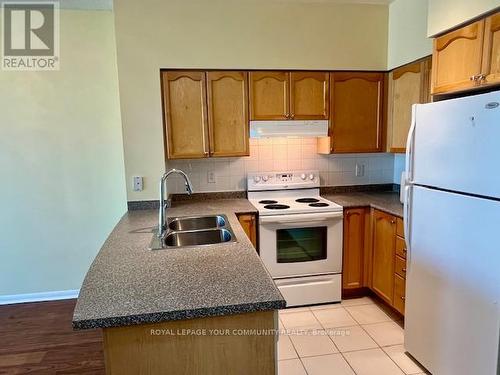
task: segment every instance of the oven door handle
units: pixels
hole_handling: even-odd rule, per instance
[[[300,223],[307,223],[322,222],[327,221],[333,219],[339,219],[343,218],[343,212],[342,211],[338,212],[331,212],[312,214],[300,214],[280,215],[260,216],[260,224],[277,224]]]

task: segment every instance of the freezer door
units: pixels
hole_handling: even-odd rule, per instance
[[[405,322],[405,349],[433,374],[440,375],[493,375],[498,373],[499,338],[500,332],[500,250],[497,237],[500,214],[500,202],[488,200],[414,186],[412,190],[409,214],[410,228],[410,247],[408,251]]]
[[[417,184],[455,191],[500,198],[500,176],[498,165],[500,158],[500,91],[491,93],[421,105],[416,105],[414,110],[415,122],[413,145],[410,149],[409,161],[411,162],[409,179]]]

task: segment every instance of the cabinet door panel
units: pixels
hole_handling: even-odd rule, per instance
[[[350,152],[376,152],[381,151],[381,139],[383,103],[384,92],[383,87],[384,75],[380,73],[367,73],[348,72],[331,74],[332,79],[331,88],[331,133],[333,145],[333,152],[343,153]]]
[[[292,119],[328,119],[329,115],[329,73],[325,72],[292,72],[290,75],[290,114]]]
[[[251,120],[286,120],[289,114],[289,73],[276,71],[250,72],[250,116]]]
[[[390,152],[405,152],[408,132],[411,124],[412,104],[421,103],[423,84],[423,78],[424,74],[421,61],[395,70],[391,74],[391,115]]]
[[[463,90],[475,87],[479,84],[470,78],[481,73],[481,66],[483,43],[484,21],[483,19],[472,24],[434,39],[432,92],[433,94]]]
[[[395,263],[395,249],[396,227],[396,220],[393,216],[380,211],[374,210],[373,217],[373,245],[372,274],[372,286],[375,292],[388,303],[392,304],[393,300]]]
[[[186,158],[200,158],[208,156],[206,94],[206,78],[204,72],[184,71],[162,72],[163,96],[166,127],[165,131],[167,155],[169,159]]]
[[[485,84],[491,84],[500,83],[500,13],[497,13],[487,18],[486,17],[485,25],[484,48],[482,65],[483,63],[482,73],[486,75]]]
[[[395,309],[399,312],[404,315],[405,305],[405,279],[396,274],[395,276],[394,274],[394,300],[393,305]]]
[[[256,221],[257,223],[256,215],[254,214],[238,214],[238,219],[240,223],[240,224],[248,237],[255,248],[258,249],[257,242],[257,226]]]
[[[248,141],[249,136],[248,121],[248,81],[246,72],[207,72],[208,103],[210,146],[210,156],[245,156],[249,154]]]
[[[364,274],[365,240],[365,233],[366,227],[365,218],[367,209],[363,208],[355,208],[345,210],[344,222],[343,251],[342,283],[344,289],[359,288],[364,286]]]

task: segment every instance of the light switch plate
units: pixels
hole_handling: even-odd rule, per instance
[[[207,179],[208,183],[216,183],[216,181],[215,172],[213,171],[208,171]]]
[[[136,191],[142,191],[143,189],[143,177],[141,176],[134,176],[133,179],[133,190]]]

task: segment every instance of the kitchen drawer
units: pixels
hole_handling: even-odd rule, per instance
[[[396,274],[397,274],[404,278],[406,277],[406,260],[398,256],[396,256],[395,266],[395,270]]]
[[[398,217],[396,220],[396,234],[401,237],[404,238],[404,230],[403,219]]]
[[[398,236],[397,238],[396,236],[396,254],[402,258],[406,259],[406,255],[407,251],[406,247],[406,243],[404,239]]]
[[[405,279],[396,274],[394,277],[394,292],[393,307],[402,314],[404,315],[405,305]]]

